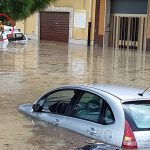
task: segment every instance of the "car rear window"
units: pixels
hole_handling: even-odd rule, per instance
[[[131,125],[134,131],[135,130],[140,131],[140,130],[144,131],[142,130],[150,130],[150,101],[138,101],[134,102],[129,102],[124,104],[125,111],[126,115],[126,119],[128,120]]]

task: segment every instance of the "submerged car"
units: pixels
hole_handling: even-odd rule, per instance
[[[150,148],[150,92],[140,89],[122,86],[116,85],[100,85],[70,85],[57,88],[46,93],[32,103],[22,104],[17,107],[22,112],[23,112],[30,116],[34,117],[61,127],[66,128],[97,140],[122,148],[134,149],[139,148]]]
[[[6,43],[11,42],[27,42],[28,40],[25,36],[20,30],[21,29],[16,28],[15,27],[13,31],[13,27],[8,26],[4,26],[4,30],[0,35],[0,42],[6,42],[4,43],[8,42]]]

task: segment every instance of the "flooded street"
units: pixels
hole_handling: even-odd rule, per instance
[[[10,44],[5,48],[0,50],[0,121],[1,119],[0,128],[0,150],[48,150],[72,150],[79,146],[85,145],[89,139],[81,136],[81,135],[40,122],[26,117],[17,111],[16,105],[23,103],[32,102],[39,96],[47,91],[60,85],[73,84],[96,83],[113,83],[127,85],[134,87],[147,88],[150,84],[150,52],[143,52],[139,50],[123,50],[103,49],[98,47],[90,48],[86,46],[52,42],[44,42],[38,43],[35,41],[30,41],[26,44]]]

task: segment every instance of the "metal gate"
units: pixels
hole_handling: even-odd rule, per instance
[[[69,38],[69,12],[55,12],[41,11],[40,14],[40,40],[50,40],[55,41],[68,42]]]
[[[111,17],[111,32],[113,32],[109,35],[111,35],[111,41],[113,45],[114,48],[134,49],[140,49],[144,50],[145,48],[146,43],[146,39],[145,35],[147,22],[147,16],[145,15],[135,15],[117,14],[113,14]]]

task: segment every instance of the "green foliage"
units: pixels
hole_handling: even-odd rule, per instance
[[[38,11],[40,11],[46,8],[50,4],[56,0],[0,0],[0,14],[4,14],[10,16],[14,21],[21,20],[25,19],[34,13]]]

